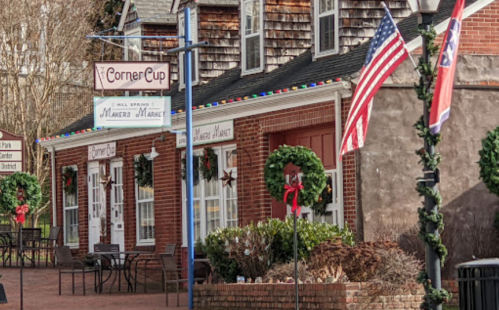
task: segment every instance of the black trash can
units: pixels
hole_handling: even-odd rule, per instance
[[[484,259],[467,262],[457,265],[458,272],[459,292],[459,298],[460,310],[499,310],[499,259],[495,258]]]

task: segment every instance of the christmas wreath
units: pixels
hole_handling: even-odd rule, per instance
[[[482,140],[482,150],[479,151],[480,159],[478,163],[480,168],[480,177],[483,181],[490,192],[499,195],[499,126],[496,129],[488,132],[486,138]]]
[[[199,183],[199,156],[194,155],[193,158],[193,174],[194,178],[193,182],[195,186],[196,185]],[[186,155],[184,155],[184,156],[181,161],[182,161],[182,179],[185,180],[186,180],[187,171],[186,170]]]
[[[0,204],[5,212],[9,212],[14,215],[16,215],[16,209],[18,206],[27,204],[31,210],[38,208],[42,198],[41,189],[36,177],[36,176],[23,172],[18,172],[6,177],[1,181],[0,186],[1,193],[0,198]]]
[[[153,187],[152,163],[152,161],[148,160],[143,154],[136,159],[134,163],[135,173],[135,177],[139,186],[142,187]]]
[[[325,215],[326,211],[327,205],[333,202],[332,195],[332,177],[327,175],[326,186],[322,191],[319,197],[317,202],[312,205],[312,209],[316,215]]]
[[[203,178],[209,181],[218,179],[218,159],[216,154],[213,149],[208,147],[209,148],[204,148],[203,153],[203,159],[200,166],[201,171]]]
[[[77,189],[77,171],[71,167],[66,167],[63,172],[63,186],[65,193],[70,195],[76,193]]]
[[[321,161],[312,150],[301,146],[288,146],[284,145],[270,155],[266,163],[264,171],[264,177],[266,186],[269,191],[271,196],[282,202],[290,204],[294,203],[294,193],[288,194],[285,202],[286,186],[286,179],[284,175],[284,169],[290,163],[301,168],[301,172],[303,173],[302,180],[303,187],[299,191],[297,202],[300,206],[311,206],[316,203],[323,190],[326,186],[326,176],[324,168]]]

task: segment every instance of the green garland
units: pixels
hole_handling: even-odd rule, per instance
[[[194,178],[193,181],[194,185],[197,185],[199,182],[199,156],[194,155],[193,158],[193,174]],[[186,180],[186,174],[187,176],[186,167],[186,156],[185,154],[181,161],[182,163],[182,172],[181,170],[183,180]]]
[[[208,147],[209,148],[204,148],[203,153],[203,160],[201,160],[200,168],[203,178],[207,180],[207,181],[216,180],[218,179],[218,158],[216,154],[212,148]]]
[[[135,173],[135,177],[139,186],[142,187],[153,187],[152,163],[152,161],[148,160],[142,153],[135,161],[134,164]]]
[[[264,171],[264,177],[266,186],[271,196],[282,202],[284,198],[286,180],[284,174],[285,167],[290,163],[301,168],[303,174],[302,181],[304,188],[300,190],[298,201],[299,206],[312,206],[317,200],[326,186],[326,176],[324,168],[321,161],[312,150],[301,146],[288,146],[284,145],[270,155],[266,163]],[[295,194],[289,194],[287,203],[291,205]]]
[[[326,186],[322,191],[317,202],[312,205],[311,208],[317,216],[318,215],[325,215],[326,213],[327,204],[329,204],[333,202],[332,187],[332,177],[327,175]]]
[[[63,177],[62,175],[63,181],[63,187],[66,194],[71,195],[76,193],[77,189],[77,171],[71,167],[66,167],[63,172]]]
[[[439,235],[430,234],[426,232],[426,224],[433,224],[440,232],[444,229],[443,216],[441,213],[433,211],[428,213],[424,208],[418,208],[420,229],[419,234],[420,239],[431,247],[437,254],[443,267],[447,253],[447,248],[443,245]],[[427,64],[422,56],[417,68],[421,75],[419,83],[415,85],[415,90],[419,99],[424,101],[430,112],[433,99],[433,93],[431,89],[436,77],[436,72],[431,62]],[[421,309],[430,309],[430,304],[439,305],[451,299],[450,293],[443,289],[435,289],[430,281],[426,272],[421,272],[418,278],[418,282],[424,286],[426,294],[424,301],[421,305]],[[424,118],[422,115],[414,125],[418,135],[421,138],[430,146],[436,146],[442,141],[440,133],[435,135],[431,134],[427,124],[424,123]],[[430,197],[440,210],[442,203],[442,197],[438,191],[426,186],[425,181],[418,178],[416,190],[420,196]],[[439,153],[432,155],[428,154],[424,148],[414,151],[420,158],[419,162],[432,171],[436,170],[441,161],[441,157]],[[425,31],[421,26],[418,31],[428,42],[427,49],[430,56],[434,56],[440,48],[434,44],[437,34],[432,26],[430,31]]]
[[[38,208],[42,198],[41,189],[36,176],[23,172],[18,172],[5,177],[0,183],[0,188],[1,192],[0,199],[0,204],[4,212],[8,212],[14,215],[17,206],[24,204],[28,204],[30,211]],[[17,194],[21,188],[24,192],[24,201],[18,201]]]
[[[480,168],[480,179],[482,179],[489,191],[494,194],[499,195],[499,127],[495,128],[497,129],[487,132],[487,137],[482,140],[482,150],[479,151],[480,159],[478,163]]]

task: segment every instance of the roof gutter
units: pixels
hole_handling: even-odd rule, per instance
[[[335,101],[335,93],[340,93],[339,98],[348,98],[352,96],[349,82],[341,81],[310,88],[294,90],[289,92],[229,103],[214,107],[199,109],[193,113],[193,121],[195,126],[209,124],[227,120],[247,117],[287,109],[291,109],[323,102],[331,101]],[[125,139],[185,128],[185,113],[172,115],[172,126],[168,127],[144,129],[132,128],[112,128],[89,132],[77,135],[72,135],[68,137],[42,141],[40,145],[46,148],[52,148],[57,151],[87,145],[106,142]]]

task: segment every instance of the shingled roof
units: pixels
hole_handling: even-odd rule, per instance
[[[350,52],[319,61],[312,61],[311,51],[309,50],[277,69],[269,73],[257,76],[241,77],[241,68],[234,68],[221,76],[204,85],[193,87],[193,106],[197,106],[245,96],[297,86],[338,78],[350,80],[352,75],[360,71],[364,62],[370,42],[366,42]],[[415,14],[398,23],[399,30],[407,43],[418,37],[418,20]],[[170,92],[163,94],[172,98],[172,110],[185,109],[185,91],[178,91],[178,84],[172,84]],[[439,24],[451,16],[456,0],[443,0],[440,5],[439,12],[434,16],[435,24]],[[62,130],[58,134],[71,132],[94,127],[93,113],[84,117]],[[470,5],[479,0],[466,0],[466,6]]]

